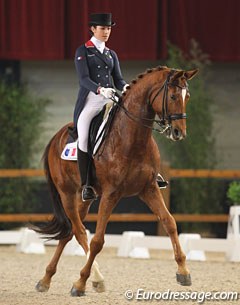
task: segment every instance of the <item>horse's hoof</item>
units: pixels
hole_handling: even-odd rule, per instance
[[[80,291],[74,287],[72,287],[71,292],[71,296],[76,297],[78,297],[85,296],[85,292],[84,291]]]
[[[176,273],[176,277],[177,283],[181,284],[183,286],[191,286],[192,283],[191,279],[191,275],[189,274],[184,275],[182,274]]]
[[[35,289],[39,292],[47,292],[49,290],[49,286],[47,285],[43,285],[41,281],[42,280],[40,280],[35,287]]]
[[[95,291],[99,293],[104,292],[106,291],[104,281],[100,281],[102,282],[92,282],[92,286]]]

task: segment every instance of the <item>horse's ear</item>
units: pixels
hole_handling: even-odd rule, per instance
[[[184,72],[184,76],[189,80],[190,80],[197,74],[199,70],[197,69],[193,70],[187,71]]]
[[[185,72],[186,71],[179,70],[181,71],[174,72],[176,73],[172,76],[171,80],[172,82],[177,79],[183,76]]]

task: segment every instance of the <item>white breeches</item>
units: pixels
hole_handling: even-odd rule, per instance
[[[93,118],[102,110],[103,106],[109,102],[109,100],[100,95],[96,95],[95,93],[91,92],[89,92],[88,96],[87,96],[85,105],[79,117],[77,122],[78,140],[78,147],[81,151],[86,152],[87,152],[88,148],[88,139],[90,124]]]

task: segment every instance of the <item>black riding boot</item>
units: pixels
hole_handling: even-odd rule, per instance
[[[88,170],[90,162],[90,158],[88,154],[88,153],[81,151],[78,147],[78,162],[79,170],[81,178],[82,186],[82,199],[83,201],[92,200],[96,198],[95,193],[93,187],[89,185],[90,183],[90,182],[88,178]]]
[[[167,187],[169,183],[166,181],[165,181],[163,177],[158,173],[157,178],[157,182],[160,189],[165,188]]]

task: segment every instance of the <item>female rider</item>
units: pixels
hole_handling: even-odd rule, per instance
[[[116,24],[113,22],[111,13],[99,13],[95,14],[91,14],[89,24],[92,35],[91,39],[84,44],[77,48],[75,56],[75,64],[80,84],[78,96],[74,112],[74,125],[78,133],[78,163],[82,185],[82,197],[83,201],[95,199],[95,193],[93,187],[87,184],[87,175],[90,158],[87,151],[88,143],[88,137],[90,124],[93,118],[97,115],[112,96],[115,91],[114,86],[119,90],[122,91],[126,90],[127,84],[123,79],[117,55],[113,50],[108,49],[105,45],[110,36],[112,27]]]

